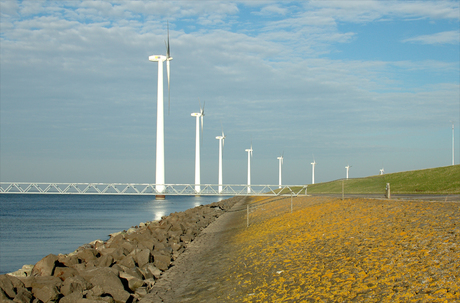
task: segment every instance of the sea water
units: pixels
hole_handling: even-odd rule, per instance
[[[34,264],[48,254],[70,253],[82,245],[97,239],[106,240],[109,234],[127,229],[142,222],[157,220],[171,213],[184,211],[190,208],[222,200],[229,197],[207,196],[198,197],[190,196],[166,196],[166,200],[155,200],[155,196],[149,196],[86,195],[30,194],[0,194],[0,274],[16,271],[26,264]]]

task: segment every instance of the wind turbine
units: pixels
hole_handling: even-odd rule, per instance
[[[247,192],[250,193],[251,191],[250,187],[251,183],[251,160],[250,162],[253,152],[252,145],[252,141],[250,149],[247,149],[244,151],[248,152],[248,177],[247,181],[248,187]]]
[[[279,157],[276,158],[279,160],[279,188],[281,188],[282,182],[282,167],[283,161],[284,157],[283,159],[284,151],[283,154]]]
[[[218,192],[221,193],[222,191],[222,158],[224,142],[225,138],[226,138],[224,134],[223,127],[222,129],[222,135],[220,136],[216,136],[216,140],[217,138],[219,141],[219,167],[218,184],[219,184],[218,188]]]
[[[167,69],[168,91],[168,98],[169,100],[170,80],[170,62],[173,58],[170,56],[169,33],[169,22],[168,25],[168,36],[166,44],[166,56],[162,55],[155,55],[149,56],[149,61],[158,62],[158,75],[157,98],[157,124],[156,147],[156,177],[155,181],[156,185],[156,190],[161,194],[165,189],[165,172],[164,149],[164,108],[163,85],[163,62],[167,61],[166,62]],[[158,195],[157,198],[165,198],[161,195]]]
[[[312,184],[315,184],[315,167],[316,163],[315,160],[311,163],[312,167]]]
[[[201,105],[201,101],[200,103],[200,112],[198,113],[192,113],[191,115],[192,117],[196,117],[196,147],[195,168],[195,190],[197,193],[201,191],[201,187],[200,186],[201,182],[200,177],[200,147],[201,143],[200,138],[200,117],[201,119],[201,134],[203,131],[203,119],[205,115],[204,112],[204,103],[202,108]]]
[[[346,168],[346,179],[350,178],[349,177],[349,168],[352,167],[348,165],[344,168]]]
[[[384,173],[384,168],[380,169],[380,175],[383,175]]]

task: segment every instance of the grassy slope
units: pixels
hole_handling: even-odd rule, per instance
[[[460,165],[455,165],[430,169],[411,171],[380,175],[363,178],[352,179],[344,180],[344,187],[345,193],[351,194],[366,193],[384,194],[386,183],[390,183],[391,191],[392,194],[460,194]],[[342,180],[337,180],[329,182],[316,184],[308,186],[308,193],[342,193]]]

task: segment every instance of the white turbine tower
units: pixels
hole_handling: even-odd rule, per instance
[[[283,187],[282,186],[282,169],[283,159],[284,159],[283,157],[284,151],[283,154],[279,157],[276,158],[279,160],[279,188]]]
[[[380,175],[383,175],[384,173],[384,168],[380,169]]]
[[[247,182],[248,186],[247,191],[249,194],[251,191],[250,184],[251,186],[251,160],[250,162],[253,152],[252,145],[252,141],[250,149],[247,149],[244,151],[248,152],[248,175]]]
[[[222,191],[222,183],[223,185],[222,178],[222,158],[224,142],[225,138],[226,138],[223,131],[223,127],[222,130],[222,135],[220,136],[216,136],[216,140],[217,138],[219,141],[219,167],[218,184],[219,184],[218,188],[218,192],[221,193]]]
[[[346,168],[346,179],[350,178],[349,177],[349,168],[352,167],[348,165],[344,168]]]
[[[315,167],[316,163],[315,160],[311,163],[312,167],[312,184],[315,184]]]
[[[454,154],[455,154],[454,149],[454,121],[451,121],[452,125],[452,165],[455,165]]]
[[[158,75],[157,98],[157,124],[156,147],[156,177],[155,181],[156,185],[156,190],[160,193],[164,192],[165,188],[165,172],[164,149],[164,108],[163,85],[163,62],[167,61],[166,62],[167,69],[168,91],[168,97],[169,99],[170,77],[170,62],[173,58],[170,56],[169,33],[169,23],[168,26],[168,39],[166,43],[166,56],[162,55],[155,55],[149,56],[149,61],[158,62]],[[158,195],[157,198],[165,198],[162,195]]]
[[[197,193],[201,191],[201,187],[200,186],[201,182],[200,175],[200,147],[201,143],[200,138],[200,117],[201,119],[201,134],[203,131],[203,117],[205,116],[204,111],[204,103],[202,108],[200,102],[200,112],[198,113],[192,113],[191,115],[192,117],[196,117],[196,147],[195,168],[195,190]]]

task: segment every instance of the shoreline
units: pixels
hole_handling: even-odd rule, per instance
[[[151,221],[121,232],[113,233],[107,241],[97,240],[83,245],[70,254],[48,255],[38,262],[31,268],[27,265],[18,271],[0,276],[0,298],[7,302],[17,297],[26,298],[36,298],[44,301],[74,302],[79,299],[94,299],[110,296],[115,302],[136,302],[149,292],[150,288],[156,283],[200,233],[204,229],[232,207],[235,203],[244,198],[240,197],[235,197],[220,201],[195,207],[182,212],[174,212],[158,221]]]
[[[204,205],[222,200],[231,197],[203,197],[179,196],[169,197],[164,201],[158,201],[151,197],[139,195],[122,196],[112,195],[60,195],[0,194],[0,206],[2,210],[2,218],[0,234],[2,249],[0,253],[0,274],[10,273],[19,269],[25,264],[34,264],[49,254],[67,254],[74,251],[83,244],[92,242],[96,239],[107,240],[110,234],[124,230],[137,225],[141,222],[148,222],[158,220],[163,216],[176,212],[181,212],[199,205]]]

